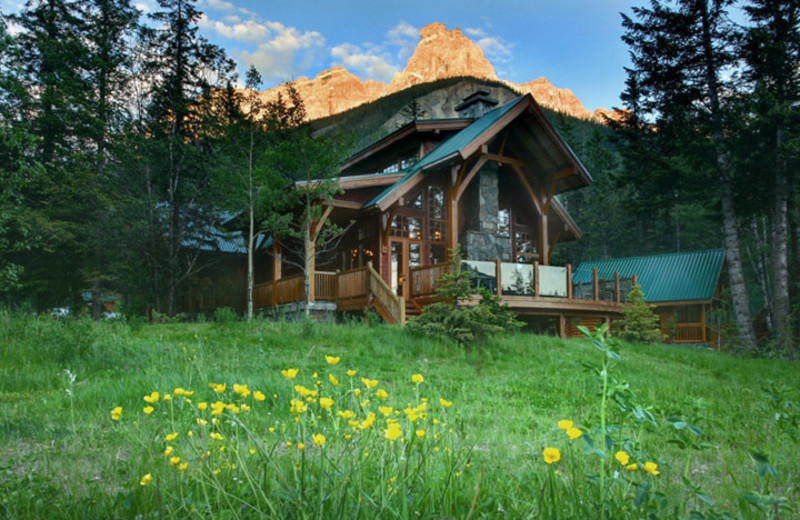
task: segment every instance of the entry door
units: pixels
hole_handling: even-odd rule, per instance
[[[411,283],[410,276],[410,268],[421,266],[422,253],[421,255],[422,246],[420,241],[405,239],[390,239],[390,285],[393,291],[399,296],[409,299]]]

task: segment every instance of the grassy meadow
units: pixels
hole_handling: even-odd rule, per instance
[[[0,313],[0,518],[382,518],[743,518],[796,518],[800,496],[800,372],[797,362],[745,357],[690,347],[623,344],[618,350],[586,340],[565,340],[522,333],[467,349],[414,336],[397,327],[273,323],[269,321],[154,325],[31,318]]]

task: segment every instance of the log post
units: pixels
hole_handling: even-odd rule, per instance
[[[571,264],[567,264],[566,268],[567,284],[567,298],[572,300],[573,296],[573,291],[572,272],[572,268]]]
[[[501,262],[500,258],[495,260],[496,296],[502,296],[501,275],[502,272],[501,267]]]
[[[273,237],[273,261],[272,284],[272,306],[278,306],[278,284],[282,275],[282,246],[277,237]]]
[[[539,262],[534,260],[533,267],[533,290],[535,298],[539,296]]]
[[[562,312],[559,316],[559,335],[561,339],[566,339],[567,335],[566,326],[566,320],[565,316]]]
[[[598,270],[595,266],[592,270],[592,274],[593,296],[593,300],[598,302],[599,298],[599,289]]]
[[[620,276],[618,271],[614,271],[615,291],[615,301],[616,303],[620,303],[621,299],[620,288]]]

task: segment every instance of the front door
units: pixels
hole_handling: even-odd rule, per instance
[[[420,241],[416,240],[397,238],[392,238],[390,241],[390,285],[393,291],[399,296],[409,299],[411,286],[410,269],[421,265],[422,251],[422,245]]]

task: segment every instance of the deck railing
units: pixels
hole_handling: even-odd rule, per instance
[[[284,304],[305,300],[304,274],[300,274],[278,280],[275,287],[276,292],[275,299],[277,304]]]
[[[436,292],[441,284],[440,280],[443,274],[448,273],[450,269],[450,262],[443,262],[441,263],[433,264],[426,266],[415,267],[410,269],[410,278],[411,282],[410,293],[411,298],[427,298],[433,296]]]
[[[376,307],[379,311],[383,310],[382,315],[385,320],[391,323],[405,324],[405,299],[397,296],[388,285],[369,263],[367,266],[369,274],[369,289],[375,300]]]
[[[343,300],[363,298],[367,297],[369,293],[369,275],[367,266],[357,268],[337,273],[336,280],[337,296],[338,300]]]
[[[337,272],[329,272],[317,271],[315,274],[315,299],[325,301],[335,301],[337,298]]]
[[[266,282],[268,283],[255,284],[253,290],[253,304],[255,308],[261,308],[271,306],[273,303],[273,282]]]

